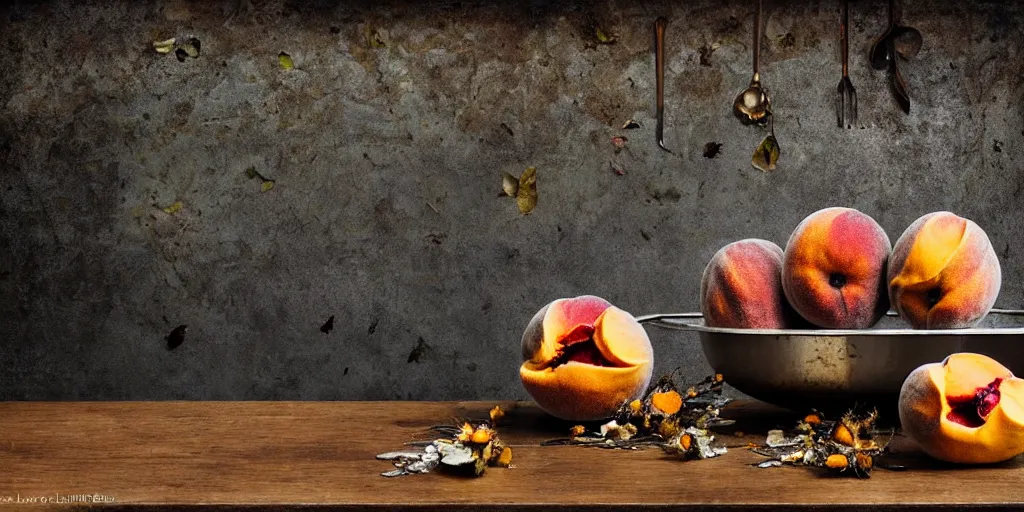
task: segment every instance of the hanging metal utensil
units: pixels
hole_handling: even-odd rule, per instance
[[[734,111],[744,124],[749,124],[753,123],[764,124],[770,114],[770,99],[761,84],[759,71],[761,38],[761,29],[763,16],[762,9],[762,0],[758,0],[758,7],[756,21],[754,29],[753,58],[753,72],[751,81],[748,87],[737,96],[734,102]]]
[[[910,113],[910,101],[906,83],[900,72],[897,56],[906,59],[915,57],[923,45],[923,37],[917,29],[900,25],[897,21],[894,12],[894,0],[890,0],[888,8],[889,24],[885,32],[873,43],[869,55],[870,62],[873,68],[879,70],[890,68],[892,76],[892,88],[897,101],[901,109],[906,113]]]
[[[656,131],[657,142],[659,147],[664,150],[671,153],[664,143],[664,38],[667,21],[664,17],[659,17],[655,23],[656,95],[656,114],[657,118]]]
[[[840,27],[842,40],[841,48],[842,54],[842,77],[838,85],[837,115],[838,127],[843,128],[851,128],[857,123],[857,98],[856,91],[849,77],[848,68],[849,33],[849,0],[844,0],[842,23]]]

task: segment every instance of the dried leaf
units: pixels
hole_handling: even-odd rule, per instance
[[[167,54],[174,50],[174,46],[176,42],[176,38],[171,38],[166,40],[160,41],[154,41],[153,44],[154,49],[159,53],[163,54]]]
[[[764,138],[755,151],[752,157],[752,165],[756,168],[764,172],[774,171],[780,154],[780,149],[776,138],[770,134]]]
[[[261,192],[267,192],[271,190],[274,186],[275,183],[274,180],[264,180],[261,185]]]
[[[519,189],[519,179],[507,172],[503,172],[502,177],[502,188],[506,196],[515,197]]]
[[[625,122],[622,126],[622,129],[636,129],[641,127],[641,125],[636,121],[631,119],[626,121]]]
[[[610,33],[606,33],[599,25],[594,25],[594,34],[596,39],[598,43],[603,44],[613,44],[617,41],[618,37],[617,35]]]
[[[182,209],[184,205],[182,201],[177,201],[171,205],[167,207],[162,209],[165,213],[173,215],[178,212]]]
[[[249,179],[253,179],[260,175],[256,172],[256,171],[254,166],[246,169],[246,174]]]
[[[325,323],[320,327],[320,331],[324,334],[329,334],[333,330],[334,324],[334,315],[331,315]]]
[[[519,179],[519,186],[516,197],[517,205],[521,213],[525,215],[531,213],[536,206],[538,197],[536,181],[536,167],[528,167],[522,174]]]
[[[501,452],[495,464],[501,467],[508,467],[511,465],[512,457],[512,449],[509,447],[504,447]]]
[[[181,48],[184,49],[187,55],[192,58],[198,58],[200,54],[201,43],[199,39],[192,37],[187,40],[182,44]]]
[[[285,70],[290,70],[294,68],[294,63],[292,58],[289,54],[285,52],[281,52],[278,56],[278,60],[281,68]]]
[[[501,408],[500,406],[496,406],[490,410],[489,413],[490,420],[492,425],[497,425],[498,422],[505,416],[505,412]]]
[[[183,343],[185,334],[187,329],[187,325],[180,325],[171,331],[171,333],[166,338],[167,346],[168,350],[173,350]]]

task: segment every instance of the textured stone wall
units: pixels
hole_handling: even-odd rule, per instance
[[[730,112],[733,97],[749,82],[753,2],[696,0],[687,2],[420,2],[382,0],[378,2],[17,2],[0,8],[0,341],[0,399],[489,399],[526,397],[517,378],[520,334],[534,312],[553,298],[595,293],[636,314],[698,310],[697,289],[703,266],[720,246],[740,238],[763,237],[782,245],[802,217],[824,206],[850,206],[874,216],[894,239],[923,213],[948,208],[985,227],[1004,266],[1000,307],[1024,308],[1022,207],[1024,11],[1018,2],[904,1],[903,20],[924,32],[924,48],[904,69],[913,103],[910,116],[898,111],[884,74],[869,69],[866,50],[885,25],[885,1],[852,2],[851,76],[860,96],[860,123],[853,131],[835,127],[833,104],[840,75],[837,2],[766,2],[762,76],[772,95],[782,156],[778,171],[767,174],[750,167],[750,154],[765,132],[740,125]],[[710,372],[694,335],[652,330],[659,374],[679,367],[687,380]],[[659,14],[667,18],[666,154],[654,145],[652,23]],[[533,213],[523,217],[509,198],[498,198],[503,170],[517,175],[528,166],[537,167],[539,202]],[[156,53],[151,43],[171,37],[201,41],[199,58]],[[179,324],[189,325],[182,346],[168,351],[165,337]],[[618,37],[614,44],[599,44],[593,26]],[[627,147],[617,153],[610,137],[628,136]],[[717,157],[704,158],[707,143],[722,144]],[[274,183],[266,192],[248,168]],[[289,54],[295,68],[282,69],[279,53]],[[642,128],[623,131],[626,119],[637,119]],[[319,331],[333,314],[333,331]]]

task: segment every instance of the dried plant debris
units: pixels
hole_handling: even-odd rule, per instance
[[[753,167],[764,172],[775,171],[780,154],[780,150],[779,145],[773,133],[765,137],[753,153],[751,161]]]
[[[628,138],[621,136],[611,136],[611,142],[615,149],[615,153],[617,154],[627,147],[628,142]]]
[[[187,325],[179,325],[171,331],[171,332],[165,339],[168,350],[174,350],[184,342],[184,338],[187,330]]]
[[[530,214],[536,206],[538,197],[536,179],[536,167],[528,167],[521,175],[519,179],[519,185],[516,197],[516,202],[520,212],[524,215]]]
[[[599,431],[588,433],[583,425],[572,426],[569,437],[547,441],[543,445],[578,445],[617,449],[637,449],[641,447],[656,446],[683,459],[701,459],[715,457],[726,453],[726,448],[713,445],[715,439],[709,429],[716,426],[730,425],[732,421],[719,418],[719,410],[731,400],[722,396],[723,376],[717,374],[686,390],[679,390],[671,375],[663,377],[647,390],[644,396],[622,405],[612,420],[600,426]]]
[[[622,124],[622,129],[636,129],[641,127],[641,126],[637,121],[630,119],[626,121],[625,121],[623,125]]]
[[[278,56],[278,60],[280,67],[284,70],[290,70],[294,68],[294,62],[292,58],[289,54],[285,52],[281,52]]]
[[[477,423],[466,422],[459,426],[436,426],[431,430],[445,436],[425,443],[420,443],[422,450],[399,451],[382,453],[375,457],[379,460],[389,460],[395,466],[394,470],[381,473],[384,477],[394,477],[419,473],[427,473],[437,468],[460,474],[471,476],[480,476],[485,472],[487,467],[511,467],[512,449],[501,442],[494,427],[494,422],[505,415],[499,406],[489,412],[491,420]]]
[[[523,215],[529,214],[536,207],[537,201],[536,167],[527,167],[518,178],[507,172],[502,172],[502,192],[498,194],[498,197],[511,197],[515,198],[517,206]]]
[[[179,200],[164,208],[162,208],[162,211],[170,215],[173,215],[177,213],[182,210],[184,206],[183,202]]]
[[[166,40],[158,41],[154,41],[153,44],[154,50],[162,54],[167,54],[171,53],[174,49],[176,41],[176,38],[173,37]]]
[[[271,179],[266,178],[256,171],[255,167],[250,167],[246,169],[246,174],[249,179],[254,179],[258,178],[261,182],[260,190],[265,193],[271,190],[275,186],[275,181]]]
[[[320,327],[320,331],[324,334],[329,334],[333,330],[334,326],[334,322],[335,316],[331,315],[324,324]]]
[[[200,55],[201,45],[199,38],[191,37],[180,43],[175,45],[174,53],[177,59],[181,62],[185,62],[187,58],[197,59]]]
[[[838,420],[827,420],[819,413],[813,412],[799,422],[794,432],[787,436],[783,430],[773,430],[769,432],[764,446],[752,446],[751,450],[770,459],[756,465],[761,468],[776,467],[787,464],[824,468],[832,472],[867,478],[874,467],[885,467],[889,469],[903,469],[899,466],[879,465],[877,460],[885,451],[885,444],[880,444],[877,439],[883,433],[875,430],[877,412],[873,410],[866,413],[849,412]],[[887,431],[890,440],[894,431]]]
[[[599,44],[614,44],[618,39],[618,35],[607,31],[602,28],[602,27],[595,23],[593,26],[594,36],[596,40]]]

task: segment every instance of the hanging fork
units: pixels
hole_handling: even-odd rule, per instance
[[[849,77],[848,68],[849,40],[849,0],[844,0],[841,28],[842,48],[842,78],[838,85],[837,114],[838,126],[842,128],[851,128],[857,123],[857,98],[856,91]]]

